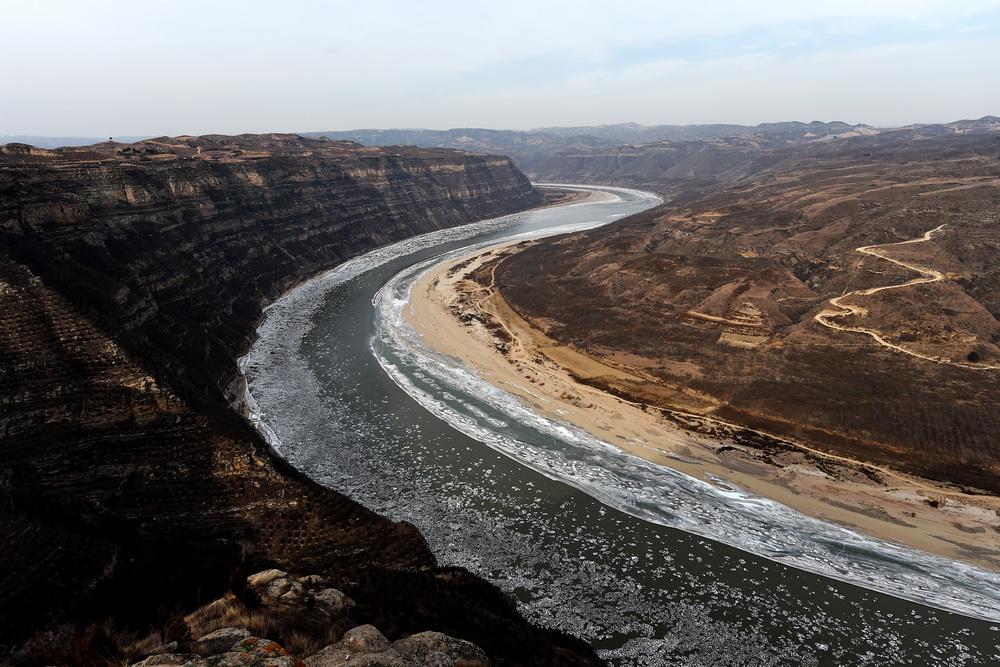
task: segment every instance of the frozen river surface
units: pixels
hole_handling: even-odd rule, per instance
[[[576,430],[540,418],[447,359],[428,352],[399,315],[411,283],[419,273],[449,253],[517,236],[548,234],[605,224],[656,205],[657,197],[632,190],[610,189],[612,200],[543,209],[422,236],[366,254],[294,290],[270,308],[251,352],[242,360],[261,427],[284,458],[309,475],[385,515],[417,524],[441,563],[465,566],[515,595],[528,619],[587,638],[614,665],[1000,665],[1000,576],[872,540],[798,514],[769,501],[725,491],[621,453]]]

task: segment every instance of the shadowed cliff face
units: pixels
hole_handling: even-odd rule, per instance
[[[183,380],[185,392],[205,393],[228,382],[235,375],[234,358],[245,345],[262,303],[310,275],[370,248],[409,236],[525,208],[541,199],[507,158],[437,150],[364,148],[348,142],[331,142],[274,135],[249,138],[197,138],[151,141],[129,146],[102,144],[92,148],[49,151],[7,149],[0,174],[0,241],[8,252],[94,316],[148,361],[166,365],[173,383]]]
[[[221,592],[233,567],[276,564],[296,571],[321,573],[352,594],[364,618],[396,636],[431,629],[470,639],[490,652],[496,664],[596,662],[591,650],[573,639],[530,627],[501,592],[463,570],[438,569],[420,534],[409,524],[393,523],[299,475],[271,454],[253,430],[230,408],[225,392],[236,376],[235,358],[249,341],[263,305],[290,286],[351,256],[404,237],[526,208],[542,199],[507,158],[431,150],[363,148],[354,144],[271,135],[260,137],[188,137],[50,151],[15,145],[0,147],[0,406],[0,551],[7,564],[0,576],[0,646],[17,644],[33,631],[59,623],[113,619],[116,627],[138,630]]]

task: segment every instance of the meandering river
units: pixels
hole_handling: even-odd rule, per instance
[[[613,198],[532,211],[422,236],[368,253],[294,290],[269,308],[252,351],[242,360],[258,425],[282,456],[317,480],[394,519],[411,521],[422,531],[440,562],[468,567],[515,595],[528,619],[587,638],[614,665],[1000,665],[1000,577],[959,564],[907,552],[798,515],[774,503],[714,487],[627,456],[567,426],[548,422],[530,413],[459,366],[424,349],[399,316],[414,277],[447,254],[515,237],[557,233],[605,224],[656,205],[656,196],[632,190],[601,188]],[[913,600],[922,600],[954,611],[931,608]]]

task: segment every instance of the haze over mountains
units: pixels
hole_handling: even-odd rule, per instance
[[[887,128],[864,124],[852,124],[840,121],[801,121],[767,122],[756,125],[724,124],[668,124],[646,125],[631,122],[584,126],[560,126],[542,127],[524,131],[471,127],[440,130],[420,128],[361,128],[357,129],[301,132],[301,136],[346,140],[373,146],[406,145],[460,149],[479,152],[504,153],[518,160],[546,152],[605,147],[624,144],[643,144],[667,141],[700,141],[739,137],[768,142],[787,142],[816,141],[848,135],[861,135],[904,129],[929,134],[943,134],[965,132],[988,132],[1000,129],[1000,117],[991,116],[938,124],[914,124],[898,128]],[[89,145],[105,141],[107,137],[73,136],[14,135],[0,135],[0,143],[23,143],[43,148]],[[129,143],[149,138],[153,135],[114,136],[115,141]]]
[[[860,149],[862,139],[876,137],[863,146],[875,146],[933,138],[1000,131],[1000,118],[993,116],[935,124],[915,124],[897,128],[877,128],[869,125],[840,122],[800,121],[764,123],[754,126],[726,124],[644,126],[633,123],[611,125],[543,128],[527,132],[466,128],[440,131],[416,129],[367,130],[311,133],[316,136],[382,146],[406,144],[510,155],[524,172],[538,182],[574,182],[645,187],[673,196],[691,196],[722,185],[730,185],[803,151],[822,152]]]
[[[793,121],[789,122],[765,123],[755,126],[728,124],[667,125],[643,125],[629,122],[625,123],[590,126],[547,127],[523,131],[476,128],[457,128],[445,130],[409,129],[363,129],[344,131],[307,133],[313,135],[377,145],[406,144],[444,146],[458,148],[476,147],[493,151],[506,150],[521,153],[533,148],[562,149],[587,146],[600,147],[624,144],[639,144],[666,141],[685,141],[754,136],[794,139],[823,136],[853,131],[857,128],[873,129],[863,125],[851,125],[840,121],[830,122],[815,121],[808,123]]]
[[[25,135],[12,135],[0,135],[0,144],[17,143],[26,144],[40,148],[49,149],[63,147],[85,146],[92,145],[107,140],[108,137],[57,136]],[[122,142],[129,143],[148,138],[148,135],[137,135],[116,137],[115,139]]]
[[[308,132],[305,136],[325,136],[331,139],[356,141],[368,145],[415,145],[423,147],[443,147],[485,152],[509,154],[523,167],[530,166],[539,155],[608,147],[666,142],[708,141],[741,138],[770,147],[903,130],[930,135],[1000,130],[1000,117],[986,116],[978,119],[938,124],[915,124],[899,128],[879,128],[864,124],[851,124],[840,121],[796,121],[763,123],[756,125],[718,124],[672,125],[644,125],[629,123],[589,126],[547,127],[526,131],[500,130],[481,128],[457,128],[445,130],[411,129],[360,129],[345,131]]]

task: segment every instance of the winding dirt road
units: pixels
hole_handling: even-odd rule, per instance
[[[829,300],[829,305],[834,308],[826,308],[814,317],[816,322],[831,329],[868,335],[881,345],[891,349],[923,360],[977,370],[1000,370],[1000,366],[984,364],[977,364],[955,361],[946,358],[919,353],[886,340],[878,331],[863,327],[841,325],[831,320],[835,318],[842,318],[854,315],[863,316],[867,314],[867,310],[861,306],[843,303],[844,299],[856,296],[868,296],[884,291],[943,281],[947,279],[940,271],[913,264],[887,256],[879,250],[892,247],[925,242],[931,240],[933,235],[941,231],[946,225],[942,224],[919,237],[899,242],[858,247],[856,251],[863,254],[873,256],[919,273],[920,276],[899,285],[888,285],[851,291]]]

